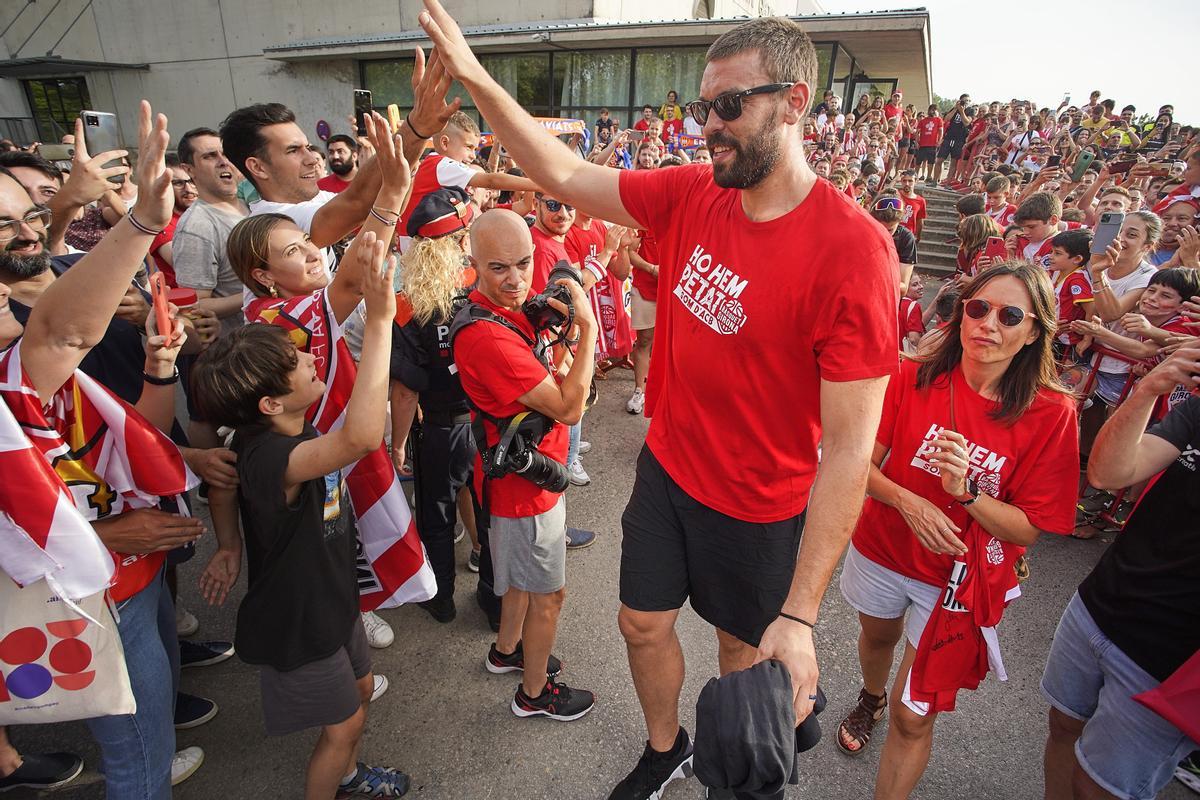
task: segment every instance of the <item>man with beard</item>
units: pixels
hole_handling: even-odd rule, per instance
[[[1162,233],[1157,248],[1149,257],[1150,262],[1161,269],[1184,266],[1179,253],[1180,233],[1184,227],[1196,226],[1200,211],[1200,199],[1184,195],[1176,197],[1166,208],[1158,211],[1163,223]]]
[[[359,145],[353,137],[345,134],[335,134],[329,138],[326,144],[328,163],[330,173],[318,181],[317,185],[320,190],[339,194],[351,185],[359,171]]]
[[[677,715],[685,662],[674,624],[685,600],[716,628],[722,674],[775,658],[790,671],[797,721],[811,714],[817,694],[818,669],[812,631],[828,581],[843,552],[860,511],[888,376],[896,367],[899,266],[888,235],[827,181],[818,181],[804,159],[802,131],[817,74],[815,49],[798,24],[767,17],[746,22],[717,39],[708,51],[699,95],[687,110],[703,128],[714,163],[663,170],[611,170],[575,158],[521,109],[475,58],[456,23],[436,0],[428,0],[418,20],[437,48],[429,69],[460,80],[513,156],[546,193],[611,223],[650,230],[658,242],[661,289],[645,413],[652,418],[623,525],[619,624],[626,641],[633,680],[650,732],[639,764],[611,793],[613,800],[657,798],[669,780],[691,773],[691,745]]]
[[[152,241],[150,252],[156,266],[165,276],[169,286],[177,287],[176,274],[173,267],[173,257],[172,242],[180,219],[197,198],[196,184],[188,172],[183,169],[179,157],[168,155],[166,162],[168,170],[171,174],[171,180],[174,202],[171,220],[163,230]]]

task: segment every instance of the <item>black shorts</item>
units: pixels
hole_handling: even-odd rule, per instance
[[[623,533],[619,591],[622,604],[634,610],[651,612],[677,610],[689,599],[694,610],[709,623],[756,648],[766,627],[776,619],[791,587],[804,521],[804,513],[779,522],[753,523],[739,520],[707,507],[684,492],[667,473],[645,445],[637,460],[634,489],[622,518]]]
[[[916,164],[932,163],[935,161],[937,148],[935,147],[918,147],[916,154]]]
[[[961,155],[965,141],[956,139],[945,139],[942,143],[937,154],[938,158],[945,158],[958,159]]]
[[[907,138],[901,138],[897,144],[897,148],[899,152],[904,153],[908,148],[911,141]]]

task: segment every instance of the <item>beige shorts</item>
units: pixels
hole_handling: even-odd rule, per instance
[[[631,291],[631,320],[633,330],[637,331],[651,329],[655,327],[656,305],[655,300],[646,300],[636,287]]]

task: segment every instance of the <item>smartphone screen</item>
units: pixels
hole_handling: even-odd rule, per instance
[[[1049,158],[1047,162],[1046,167],[1051,168],[1060,166],[1061,162],[1061,155],[1054,155]]]
[[[1123,224],[1125,214],[1121,212],[1106,212],[1100,215],[1100,220],[1094,232],[1090,250],[1091,254],[1096,255],[1104,254],[1106,250],[1115,240]]]
[[[364,117],[372,112],[373,108],[372,103],[372,95],[370,91],[366,90],[356,89],[354,92],[354,111],[357,128],[357,136],[365,136],[367,133]]]
[[[1136,161],[1113,161],[1108,163],[1107,168],[1108,172],[1113,175],[1126,173],[1135,165]]]
[[[107,151],[119,149],[119,140],[116,117],[113,113],[84,110],[79,113],[83,120],[84,138],[89,154],[95,156]],[[111,182],[118,185],[124,184],[125,176],[119,175],[107,178]],[[114,159],[102,165],[106,168],[120,165],[120,159]]]

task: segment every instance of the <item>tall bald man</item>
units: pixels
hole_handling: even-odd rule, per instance
[[[751,20],[724,34],[708,49],[699,97],[686,110],[703,130],[713,163],[662,170],[614,170],[577,159],[523,110],[476,60],[458,26],[437,0],[427,0],[418,20],[436,46],[429,69],[459,79],[512,156],[547,194],[611,223],[649,230],[658,242],[660,295],[644,412],[652,419],[623,524],[619,622],[650,737],[635,768],[615,786],[609,800],[650,800],[672,779],[691,773],[692,748],[677,715],[685,665],[674,622],[685,600],[717,630],[721,671],[728,673],[767,659],[777,659],[790,671],[797,721],[809,716],[817,696],[818,670],[813,635],[822,598],[860,512],[888,377],[897,365],[898,260],[889,237],[842,193],[816,178],[805,159],[802,133],[817,76],[815,49],[798,24],[777,17]]]
[[[502,598],[501,627],[485,663],[492,673],[524,672],[510,707],[520,717],[546,716],[560,721],[583,717],[594,705],[593,693],[555,681],[562,665],[550,654],[565,593],[566,511],[562,491],[551,491],[531,477],[536,471],[564,473],[568,444],[567,427],[581,419],[592,376],[597,323],[581,286],[573,280],[560,281],[568,287],[581,339],[573,361],[569,349],[539,347],[542,338],[521,309],[532,292],[534,248],[529,228],[520,216],[508,210],[491,210],[480,216],[471,229],[471,261],[478,277],[478,288],[469,295],[469,304],[456,316],[451,333],[454,359],[477,426],[482,425],[486,441],[476,441],[475,488],[485,515],[494,575],[494,592]],[[519,425],[521,431],[499,469],[493,464],[497,444]],[[517,461],[534,468],[517,471],[501,467]],[[528,456],[514,456],[526,443]],[[561,303],[550,301],[561,311],[567,311]]]

